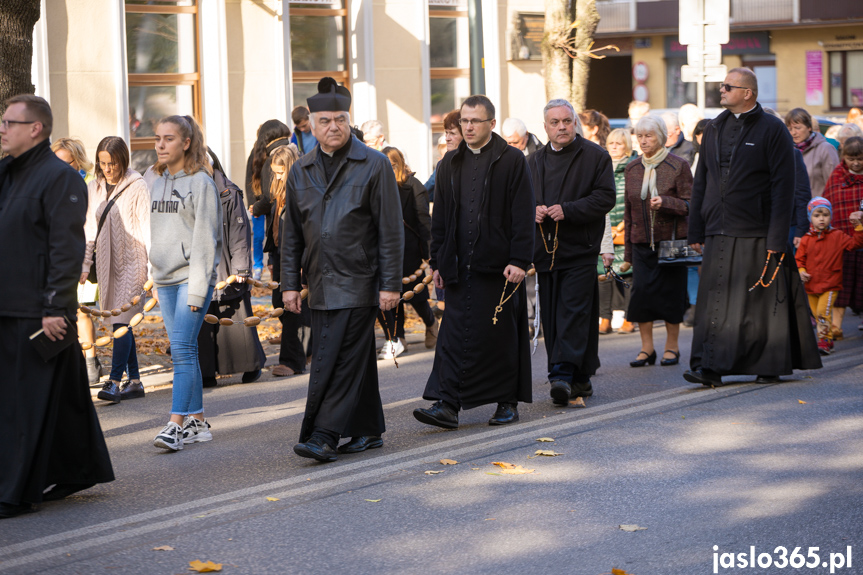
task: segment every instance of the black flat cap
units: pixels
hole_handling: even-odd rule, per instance
[[[351,95],[348,89],[339,85],[332,77],[325,77],[318,82],[318,93],[307,99],[308,107],[310,112],[349,112],[351,104]]]

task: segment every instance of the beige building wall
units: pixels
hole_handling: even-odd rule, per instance
[[[501,99],[498,117],[500,122],[509,117],[517,117],[525,123],[529,132],[538,136],[545,143],[547,139],[543,126],[543,118],[542,111],[547,101],[546,97],[542,62],[531,60],[508,60],[510,35],[515,15],[520,12],[533,13],[544,13],[544,2],[540,0],[499,0],[499,20],[500,40],[498,48],[500,53]]]
[[[648,78],[645,84],[648,90],[648,99],[651,109],[665,108],[667,99],[666,86],[666,64],[664,54],[664,38],[660,36],[653,36],[650,48],[633,48],[632,61],[633,65],[639,62],[644,62],[648,68]]]
[[[103,0],[78,0],[75,4],[62,0],[47,0],[46,14],[50,95],[49,100],[54,112],[53,140],[60,137],[74,137],[83,140],[89,159],[93,160],[98,142],[106,136],[125,136],[118,128],[117,84],[122,72],[116,70],[113,56],[117,51],[114,32],[116,13],[109,9]]]
[[[231,157],[230,176],[241,188],[245,187],[245,172],[247,159],[255,143],[258,126],[267,120],[275,118],[289,124],[284,103],[284,80],[282,50],[281,18],[278,14],[279,3],[273,0],[226,0],[226,17],[228,76],[228,97],[230,105],[230,135]]]

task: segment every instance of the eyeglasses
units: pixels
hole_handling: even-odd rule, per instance
[[[480,119],[462,118],[458,121],[462,127],[472,126],[492,121],[495,118],[484,119],[480,120]]]
[[[12,124],[32,124],[38,122],[36,121],[21,121],[9,120],[3,119],[0,123],[1,124],[3,129],[8,129],[9,125]]]
[[[751,88],[749,88],[744,87],[731,85],[726,83],[721,83],[719,84],[719,88],[720,90],[724,90],[727,92],[731,91],[733,89],[741,89],[746,90]]]
[[[99,166],[103,169],[109,168],[112,169],[117,168],[118,164],[114,162],[105,163],[100,161],[101,162],[98,162]]]

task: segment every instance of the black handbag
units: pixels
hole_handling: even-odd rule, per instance
[[[659,241],[658,260],[659,265],[666,266],[697,266],[702,264],[702,255],[689,246],[688,240],[684,239],[680,240],[676,239],[677,218],[675,218],[672,236],[672,240]]]
[[[96,246],[98,239],[100,233],[108,214],[115,203],[120,196],[131,184],[130,182],[122,189],[108,202],[100,218],[97,228],[97,233],[94,240],[94,248],[92,256],[92,261],[88,275],[87,281],[94,284],[98,283],[96,263]]]

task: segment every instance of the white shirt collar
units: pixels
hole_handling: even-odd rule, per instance
[[[477,148],[474,148],[469,145],[471,144],[467,144],[467,147],[472,153],[477,155],[481,153],[482,149],[490,142],[492,138],[491,135],[490,135],[487,141]]]
[[[749,113],[750,112],[755,109],[756,106],[754,104],[753,107],[746,111],[746,112],[734,114],[736,118],[739,118],[743,114]]]

